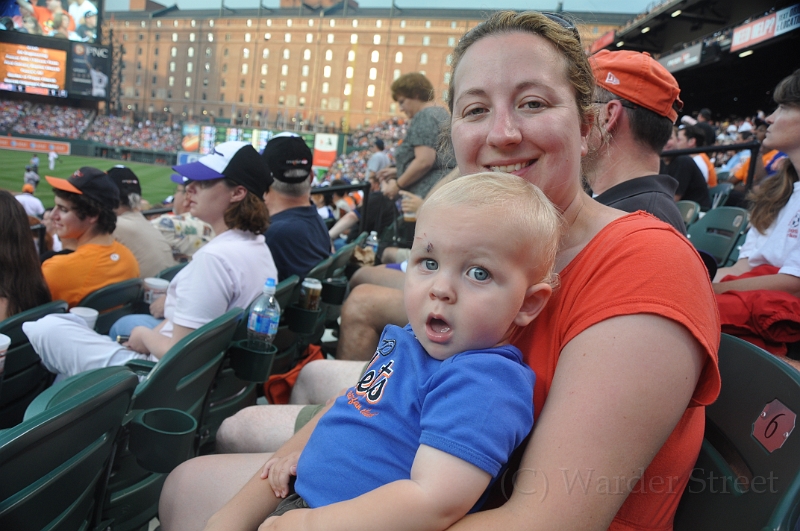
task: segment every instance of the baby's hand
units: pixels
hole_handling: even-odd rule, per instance
[[[285,498],[289,493],[289,481],[291,476],[296,476],[297,472],[297,464],[300,456],[300,452],[294,452],[282,457],[274,457],[267,461],[262,470],[260,477],[263,479],[268,479],[276,497],[281,498]]]

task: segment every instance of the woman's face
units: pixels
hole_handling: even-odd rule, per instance
[[[769,125],[763,143],[764,147],[771,149],[776,149],[786,152],[797,150],[800,145],[800,105],[779,104],[778,107],[766,120]]]
[[[562,210],[566,209],[580,190],[580,172],[581,156],[586,154],[589,126],[582,125],[572,86],[567,79],[565,60],[546,39],[529,33],[517,32],[486,37],[473,44],[463,56],[455,72],[452,123],[452,140],[458,165],[463,175],[484,171],[501,171],[517,175],[538,186]]]
[[[192,181],[186,185],[186,192],[190,213],[194,216],[212,225],[212,226],[224,218],[224,214],[231,202],[231,195],[228,188],[221,178],[217,180],[203,181]]]
[[[407,115],[409,119],[414,117],[415,114],[423,107],[425,103],[420,100],[414,98],[410,98],[403,96],[398,96],[397,102],[400,109],[403,112]]]

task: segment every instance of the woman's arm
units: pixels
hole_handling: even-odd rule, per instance
[[[173,323],[173,330],[172,337],[165,336],[159,332],[167,321],[165,320],[153,329],[142,326],[135,327],[132,331],[126,346],[131,349],[144,354],[151,354],[159,359],[163,357],[172,347],[189,334],[195,330],[193,329],[177,325]]]
[[[751,270],[752,268],[749,263],[749,258],[741,258],[733,266],[720,268],[716,272],[713,282],[720,282],[722,278],[724,278],[729,275],[733,275],[737,276],[745,273]]]
[[[397,185],[402,189],[406,188],[416,182],[427,174],[434,165],[436,158],[436,151],[432,148],[426,145],[414,146],[414,158],[406,168],[402,175],[397,177]]]
[[[491,477],[488,473],[465,461],[429,446],[421,445],[416,455],[412,466],[410,479],[395,481],[364,494],[354,499],[311,510],[294,510],[280,517],[270,519],[259,530],[290,531],[304,530],[341,531],[371,530],[375,528],[375,520],[364,517],[380,507],[380,528],[385,531],[436,531],[444,529],[467,513],[488,486]]]
[[[331,239],[335,239],[344,232],[357,224],[359,219],[355,212],[351,211],[342,216],[329,231],[329,235]]]
[[[588,328],[573,339],[562,350],[548,397],[525,452],[510,500],[498,509],[468,515],[451,528],[455,530],[533,530],[556,529],[606,530],[636,482],[624,480],[639,476],[658,452],[681,418],[693,394],[704,363],[702,347],[684,327],[663,317],[642,314],[611,318]],[[615,482],[613,495],[600,487],[598,477]]]
[[[800,297],[800,278],[791,275],[778,273],[773,275],[767,275],[724,282],[717,282],[713,284],[714,292],[718,294],[724,293],[728,291],[740,291],[769,290],[786,292],[796,297]]]

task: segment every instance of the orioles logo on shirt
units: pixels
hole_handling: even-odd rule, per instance
[[[798,229],[800,226],[800,212],[797,212],[790,222],[788,231],[787,236],[794,239],[798,238]]]

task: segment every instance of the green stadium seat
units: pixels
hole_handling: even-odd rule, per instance
[[[701,218],[694,223],[688,228],[687,235],[694,247],[711,254],[719,267],[726,263],[738,240],[740,235],[748,225],[749,215],[746,210],[736,207],[718,207],[709,211]]]
[[[142,279],[136,278],[109,285],[102,288],[86,296],[78,305],[98,310],[99,314],[95,327],[95,331],[103,335],[107,335],[111,327],[118,319],[124,316],[135,313],[139,310],[142,296]]]
[[[681,200],[676,203],[687,228],[698,219],[700,211],[700,206],[697,202],[688,200]]]

